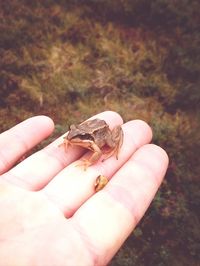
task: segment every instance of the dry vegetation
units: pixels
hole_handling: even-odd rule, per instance
[[[185,265],[196,265],[199,259],[200,239],[200,221],[197,213],[200,202],[199,175],[199,128],[200,76],[200,38],[198,28],[200,24],[199,17],[196,11],[200,9],[199,1],[154,1],[154,5],[147,1],[110,1],[80,1],[78,5],[76,1],[40,1],[10,0],[0,2],[0,130],[4,130],[28,117],[39,114],[46,114],[53,118],[56,124],[55,136],[65,131],[67,126],[73,122],[79,122],[98,112],[109,109],[119,112],[126,121],[137,118],[146,120],[152,127],[154,132],[154,142],[165,148],[170,155],[170,165],[166,179],[149,212],[125,245],[116,256],[111,265]]]

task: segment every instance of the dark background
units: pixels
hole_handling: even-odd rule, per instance
[[[133,119],[142,119],[149,123],[154,133],[154,143],[162,146],[169,153],[170,163],[166,177],[148,212],[110,264],[115,265],[160,265],[200,265],[200,223],[198,211],[200,204],[199,172],[200,168],[199,152],[200,148],[200,114],[199,110],[200,96],[200,5],[199,1],[150,0],[64,1],[43,1],[9,0],[0,2],[0,132],[31,116],[39,114],[49,115],[56,122],[56,129],[53,135],[44,145],[65,131],[71,123],[79,122],[103,110],[113,110],[119,112],[126,121]]]

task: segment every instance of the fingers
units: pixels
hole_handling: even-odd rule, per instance
[[[95,262],[95,265],[106,265],[123,243],[144,214],[152,200],[158,188],[161,183],[166,171],[168,163],[168,158],[165,152],[160,148],[154,145],[149,144],[140,148],[130,159],[116,174],[105,188],[101,192],[97,193],[82,205],[69,221],[71,222],[78,231],[82,239],[88,247]]]
[[[72,162],[78,159],[86,150],[79,147],[69,147],[66,153],[64,147],[58,147],[63,141],[63,136],[62,136],[56,140],[45,148],[29,157],[8,172],[5,177],[6,179],[15,184],[26,189],[33,190],[38,190],[42,188],[58,173],[64,168]],[[112,129],[116,124],[122,124],[122,118],[116,112],[106,111],[95,116],[106,121]]]
[[[45,116],[37,116],[28,119],[10,129],[6,131],[0,135],[0,175],[6,171],[16,163],[25,153],[36,145],[49,135],[53,132],[54,125],[51,119]]]
[[[66,217],[70,217],[85,201],[95,193],[94,189],[94,185],[96,180],[99,175],[103,175],[110,179],[119,169],[131,156],[138,148],[147,143],[151,141],[152,133],[150,128],[145,122],[138,120],[134,120],[136,121],[131,121],[123,125],[122,127],[124,134],[124,139],[123,144],[120,150],[118,160],[113,156],[103,162],[99,161],[99,162],[91,166],[85,171],[79,166],[77,166],[78,162],[76,162],[67,167],[62,171],[44,188],[43,192],[47,195],[50,200],[54,201],[64,213]]]

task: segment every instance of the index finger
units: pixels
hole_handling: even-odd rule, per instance
[[[70,220],[73,225],[78,231],[81,237],[87,246],[96,265],[106,265],[117,251],[132,231],[147,209],[161,183],[166,171],[168,163],[168,158],[164,150],[155,145],[149,144],[140,148],[131,158],[116,174],[104,189],[93,196],[84,204],[79,209]]]
[[[53,121],[48,117],[40,115],[42,116],[37,116],[29,118],[8,130],[0,134],[0,174],[4,173],[16,163],[25,153],[52,133],[54,126]]]
[[[63,147],[58,147],[63,141],[63,136],[61,136],[46,147],[36,153],[33,154],[27,158],[19,164],[6,173],[5,179],[10,182],[26,189],[33,190],[38,190],[42,188],[48,184],[59,172],[72,162],[78,159],[86,151],[80,147],[69,147],[67,154]],[[111,128],[118,124],[122,124],[122,119],[120,115],[114,112],[110,111],[105,111],[93,117],[97,117],[104,120],[108,123]]]

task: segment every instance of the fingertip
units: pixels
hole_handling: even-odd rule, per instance
[[[134,143],[137,149],[144,145],[148,143],[152,140],[152,132],[151,128],[145,121],[141,120],[132,120],[127,122],[123,125],[123,129],[126,134],[128,134],[129,142],[134,141]]]
[[[49,117],[44,115],[37,115],[39,116],[34,116],[27,119],[22,122],[21,125],[22,125],[24,130],[31,130],[32,134],[40,134],[42,133],[43,137],[44,138],[45,138],[51,134],[53,132],[54,128],[54,124],[53,120]],[[18,125],[11,130],[15,129],[15,131],[18,127]]]
[[[3,164],[0,169],[2,173],[6,171],[29,150],[46,138],[51,134],[54,128],[54,123],[49,117],[45,116],[35,116],[30,118],[29,118],[18,124],[6,131],[1,134],[0,142],[1,152],[5,162]]]
[[[120,114],[114,111],[109,110],[105,110],[107,111],[102,112],[95,116],[101,119],[107,120],[106,121],[106,122],[108,121],[112,121],[110,122],[114,121],[118,123],[119,124],[123,124],[123,120]]]
[[[53,120],[49,117],[45,115],[37,115],[39,116],[35,116],[27,119],[27,121],[30,120],[31,122],[35,122],[39,123],[44,126],[51,128],[53,131],[54,127],[54,123]]]
[[[136,151],[134,155],[132,156],[132,160],[140,164],[149,171],[153,173],[153,175],[157,181],[157,185],[161,185],[160,184],[166,173],[168,167],[169,159],[167,154],[165,150],[158,146],[154,144],[146,144]]]
[[[153,135],[152,129],[149,124],[145,121],[143,120],[137,119],[133,121],[135,122],[133,123],[137,123],[139,127],[143,128],[144,130],[145,128],[146,134],[147,132],[150,138],[151,140]]]
[[[150,149],[153,154],[155,154],[156,157],[161,159],[165,165],[168,165],[169,163],[169,158],[167,152],[161,147],[155,144],[148,144],[148,148]]]

